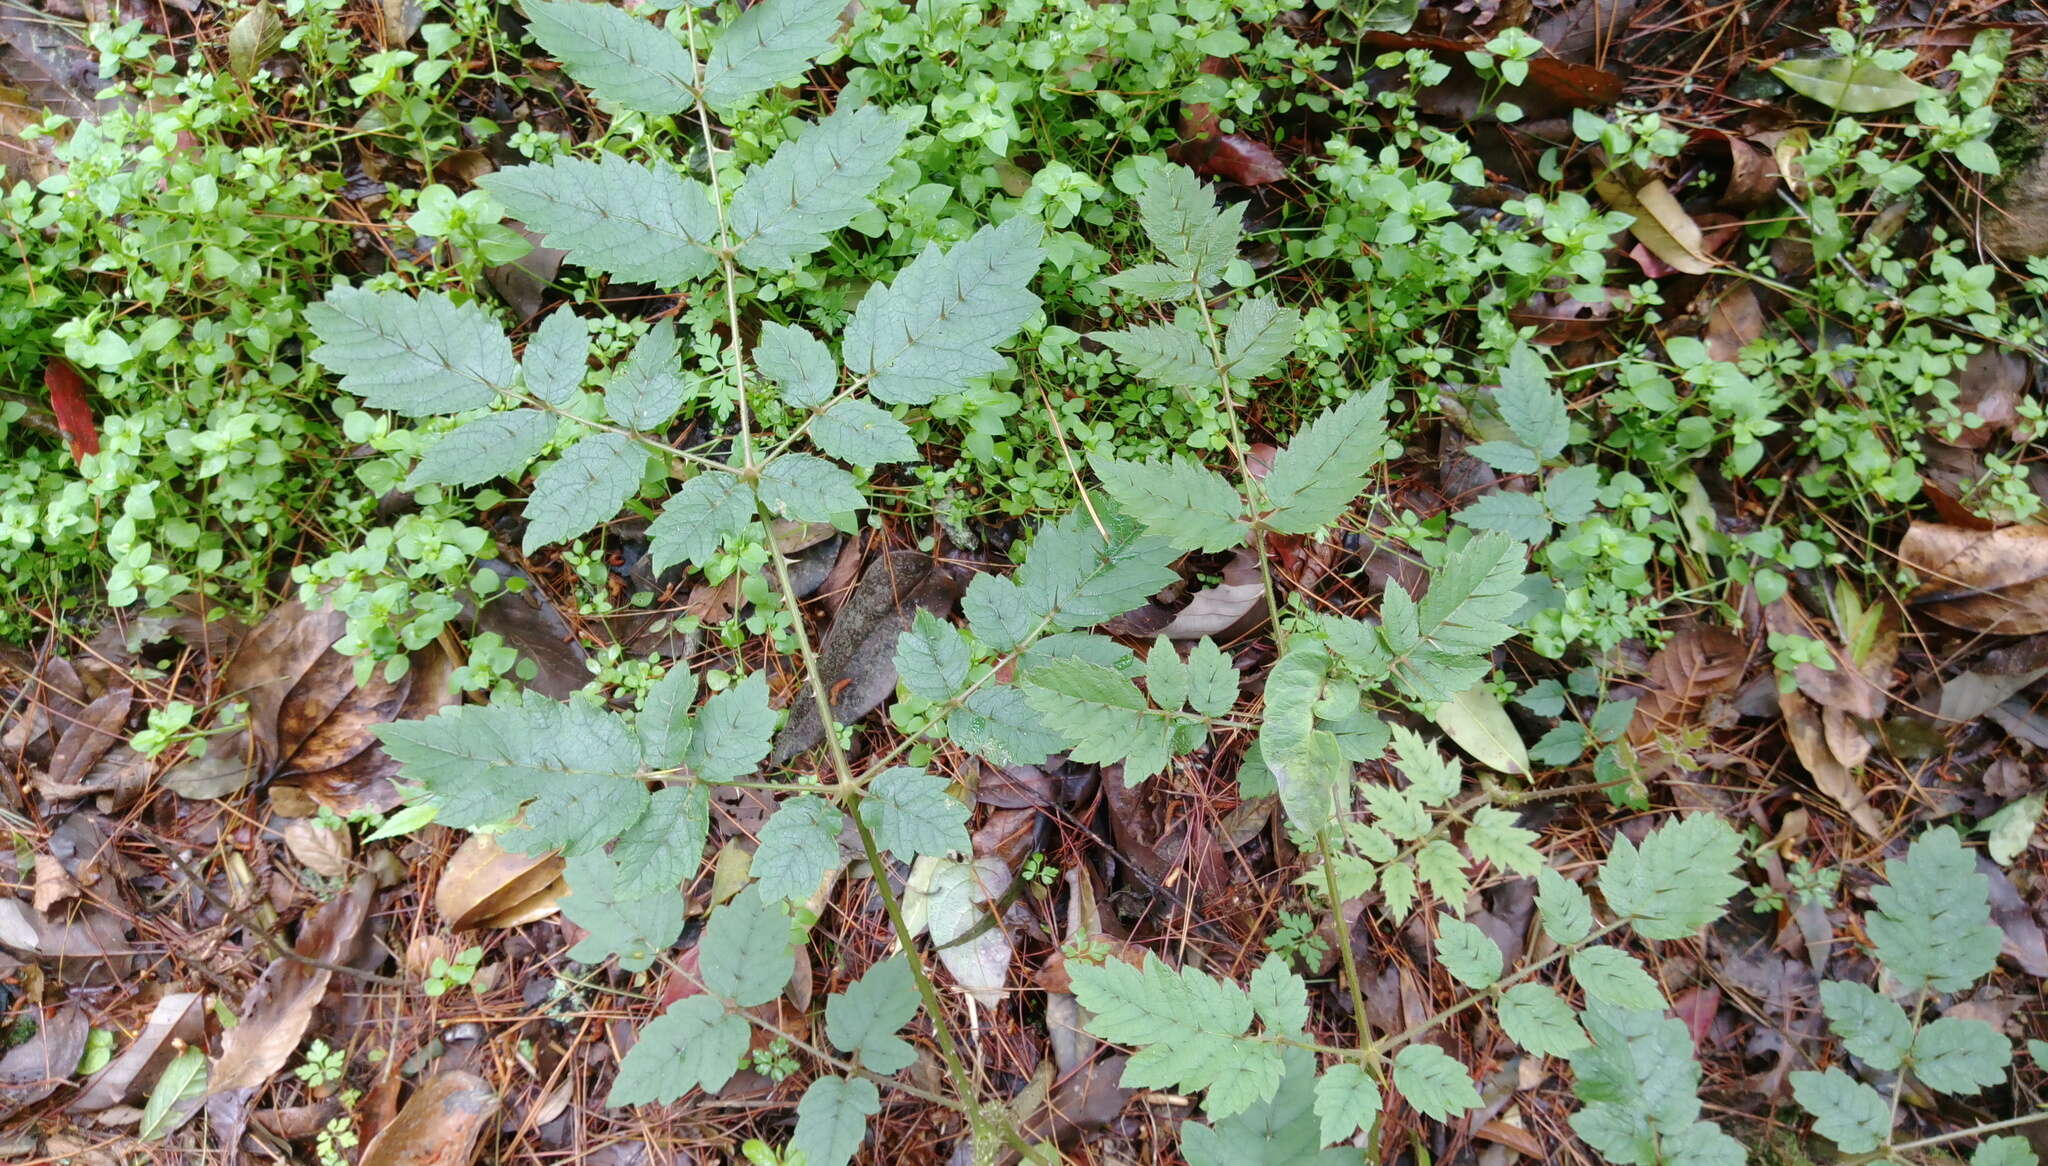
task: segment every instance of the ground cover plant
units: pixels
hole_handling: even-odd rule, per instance
[[[0,554],[13,579],[0,815],[17,855],[0,902],[0,1110],[9,1160],[171,1161],[242,1152],[327,1163],[433,1160],[1398,1162],[2033,1162],[2047,1138],[2037,694],[2047,559],[2033,446],[2040,434],[2039,59],[2026,22],[1859,10],[1122,4],[268,4],[0,18],[15,268],[0,280],[7,362]]]

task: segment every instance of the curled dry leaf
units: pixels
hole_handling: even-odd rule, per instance
[[[1786,735],[1802,765],[1812,777],[1818,789],[1836,803],[1857,827],[1880,845],[1889,837],[1883,821],[1871,805],[1856,775],[1830,748],[1818,707],[1800,692],[1779,693],[1779,705],[1785,721]]]
[[[565,862],[552,854],[530,856],[506,852],[490,834],[468,836],[446,865],[435,893],[435,908],[452,930],[518,926],[554,914],[565,889],[561,877]]]
[[[363,1151],[361,1166],[464,1166],[473,1158],[478,1136],[498,1105],[497,1095],[480,1076],[466,1071],[450,1070],[438,1074],[417,1090],[391,1123],[382,1129]]]
[[[1182,608],[1161,633],[1172,639],[1198,639],[1206,636],[1226,641],[1263,619],[1263,585],[1256,553],[1248,548],[1241,548],[1224,567],[1219,584],[1196,593],[1186,607]]]
[[[2020,526],[1985,531],[1917,522],[1909,528],[1899,548],[1899,559],[1922,578],[1910,604],[1943,622],[1968,631],[2005,635],[2026,635],[2048,630],[2048,527]]]
[[[1700,728],[1702,715],[1711,700],[1734,691],[1741,681],[1748,657],[1748,644],[1729,630],[1711,627],[1693,627],[1679,631],[1651,658],[1647,670],[1647,689],[1639,699],[1625,736],[1636,758],[1640,773],[1646,780],[1664,772],[1675,761],[1675,745]]]
[[[327,879],[340,879],[349,872],[353,848],[352,837],[346,828],[322,826],[314,818],[300,818],[287,822],[281,833],[287,849],[306,869]]]
[[[1612,208],[1634,216],[1632,231],[1645,248],[1674,270],[1690,274],[1705,274],[1715,269],[1718,263],[1707,253],[1700,227],[1683,208],[1661,180],[1652,180],[1632,190],[1612,178],[1602,178],[1594,183],[1595,189]]]
[[[1826,645],[1834,666],[1827,670],[1805,662],[1797,665],[1793,674],[1801,692],[1821,706],[1867,720],[1881,718],[1887,706],[1892,670],[1899,654],[1899,620],[1889,606],[1864,611],[1859,627],[1839,629],[1852,643],[1846,648],[1789,596],[1765,608],[1766,627],[1773,633],[1795,635]]]

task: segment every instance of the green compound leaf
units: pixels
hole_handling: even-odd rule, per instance
[[[844,818],[835,805],[817,796],[801,795],[784,800],[759,830],[759,844],[751,866],[759,894],[765,899],[804,903],[819,891],[825,877],[841,865],[839,837]]]
[[[823,1076],[812,1082],[797,1105],[797,1125],[790,1143],[791,1150],[803,1152],[807,1166],[846,1166],[865,1139],[868,1119],[881,1111],[878,1086],[866,1079]]]
[[[404,482],[407,490],[431,483],[470,488],[500,477],[517,478],[545,448],[557,430],[557,419],[548,414],[526,408],[477,417],[434,442]]]
[[[699,565],[709,562],[727,538],[739,534],[757,522],[754,494],[736,475],[707,470],[686,482],[668,500],[648,530],[650,560],[657,573],[683,562]]]
[[[1989,1138],[1980,1144],[1969,1159],[1969,1166],[2039,1166],[2039,1161],[2026,1137],[2008,1135]]]
[[[680,370],[681,353],[672,321],[663,320],[655,324],[634,346],[614,373],[603,391],[607,415],[616,424],[640,431],[657,430],[681,408],[689,387]]]
[[[709,1092],[720,1090],[736,1071],[751,1042],[751,1027],[745,1019],[730,1012],[715,997],[696,995],[677,1001],[663,1014],[641,1028],[636,1042],[620,1063],[619,1073],[605,1101],[611,1107],[674,1102],[698,1086]]]
[[[1384,1106],[1380,1088],[1357,1063],[1343,1062],[1330,1067],[1316,1080],[1314,1109],[1319,1121],[1320,1140],[1324,1146],[1351,1138],[1356,1131],[1371,1131]]]
[[[1414,1109],[1436,1121],[1443,1122],[1481,1105],[1481,1098],[1465,1068],[1440,1048],[1431,1044],[1418,1043],[1405,1046],[1393,1059],[1393,1085]]]
[[[1911,1019],[1896,1002],[1862,985],[1841,981],[1825,981],[1820,984],[1822,1006],[1834,1032],[1841,1037],[1845,1048],[1875,1069],[1888,1071],[1900,1068],[1912,1044],[1913,1033]]]
[[[1428,591],[1418,603],[1399,584],[1390,584],[1385,591],[1378,634],[1388,658],[1386,668],[1409,696],[1421,702],[1447,702],[1476,685],[1492,669],[1488,653],[1514,633],[1507,620],[1517,617],[1527,604],[1520,588],[1527,552],[1524,545],[1494,533],[1483,533],[1446,558],[1432,578]]]
[[[707,106],[723,113],[743,101],[806,72],[814,59],[829,49],[843,6],[835,7],[830,0],[765,0],[742,11],[738,17],[720,29],[709,60],[704,68],[702,95]],[[814,1160],[811,1166],[826,1166]]]
[[[796,408],[816,408],[832,398],[838,384],[838,367],[826,345],[810,332],[799,326],[771,322],[762,322],[759,343],[752,352],[753,360],[762,373],[778,385],[784,402]]]
[[[783,454],[762,467],[758,484],[759,498],[762,504],[779,517],[805,522],[826,522],[864,507],[865,501],[850,472],[822,459],[802,454]]]
[[[948,782],[921,769],[899,766],[885,770],[871,782],[860,804],[860,817],[882,846],[907,864],[920,855],[942,855],[956,851],[965,853],[973,849],[966,826],[971,811],[948,791]]]
[[[1363,1154],[1353,1148],[1319,1149],[1321,1124],[1315,1111],[1317,1080],[1315,1055],[1300,1048],[1286,1048],[1282,1053],[1283,1076],[1272,1100],[1253,1104],[1240,1113],[1214,1122],[1213,1127],[1192,1119],[1181,1124],[1179,1150],[1190,1166],[1363,1166]]]
[[[1540,543],[1549,535],[1552,525],[1548,509],[1543,500],[1531,495],[1497,489],[1455,512],[1459,521],[1475,529],[1497,532],[1527,543]]]
[[[1261,484],[1273,511],[1264,518],[1265,526],[1282,533],[1308,534],[1335,522],[1364,491],[1367,475],[1381,463],[1386,430],[1387,389],[1382,385],[1361,393],[1319,416],[1273,457],[1271,469]]]
[[[619,869],[615,888],[622,897],[638,900],[661,894],[680,902],[679,889],[698,874],[709,829],[709,789],[705,785],[667,786],[654,792],[644,814],[620,836],[611,853]]]
[[[754,270],[783,270],[828,245],[829,236],[872,207],[872,196],[887,175],[908,131],[904,121],[873,106],[842,108],[782,144],[768,161],[749,171],[729,207],[737,261]]]
[[[1789,1074],[1794,1096],[1799,1105],[1815,1117],[1815,1132],[1833,1141],[1844,1153],[1861,1153],[1873,1150],[1889,1135],[1892,1125],[1890,1107],[1883,1096],[1870,1086],[1854,1079],[1838,1067],[1820,1072],[1798,1071]]]
[[[516,386],[518,367],[504,331],[490,315],[474,303],[459,304],[437,291],[414,296],[392,291],[377,292],[339,286],[306,310],[306,320],[321,344],[313,356],[324,368],[341,375],[341,389],[361,398],[368,408],[385,409],[410,417],[438,415],[485,407]]]
[[[1061,737],[1046,730],[1019,690],[1012,686],[977,689],[962,705],[949,714],[946,723],[947,737],[960,747],[997,765],[1043,764],[1049,755],[1065,747]]]
[[[1153,170],[1137,198],[1141,224],[1153,246],[1171,266],[1179,271],[1190,288],[1209,286],[1220,278],[1224,268],[1235,259],[1242,232],[1243,204],[1233,204],[1218,210],[1214,193],[1188,167],[1165,164]],[[1163,274],[1156,273],[1150,278],[1164,280]]]
[[[1913,1038],[1908,1062],[1914,1075],[1929,1088],[1947,1094],[1971,1094],[2003,1082],[2012,1057],[2011,1043],[1984,1020],[1944,1017],[1925,1024]]]
[[[1186,702],[1189,683],[1189,670],[1170,640],[1162,635],[1156,638],[1144,661],[1146,692],[1153,704],[1162,709],[1172,711],[1181,709]]]
[[[844,992],[828,996],[825,1008],[827,1037],[835,1047],[849,1054],[858,1055],[866,1068],[886,1075],[915,1063],[915,1048],[894,1035],[918,1013],[921,1003],[907,960],[900,954],[875,964]]]
[[[565,157],[548,163],[512,167],[480,177],[477,183],[553,247],[565,251],[569,262],[623,279],[672,288],[709,275],[717,266],[718,219],[704,186],[665,168],[634,163],[612,154],[601,154],[595,162]],[[597,9],[609,6],[575,3],[576,7]]]
[[[1598,879],[1609,908],[1629,921],[1638,934],[1648,939],[1667,940],[1691,936],[1721,917],[1728,899],[1746,885],[1733,873],[1741,864],[1742,839],[1726,822],[1710,815],[1696,814],[1662,826],[1647,835],[1640,849],[1618,833]]]
[[[966,686],[969,676],[971,656],[964,638],[957,629],[920,607],[914,616],[911,628],[899,636],[894,659],[899,678],[913,695],[928,701],[948,701]]]
[[[650,968],[658,955],[673,944],[682,932],[684,899],[673,888],[644,897],[621,891],[621,869],[610,855],[598,849],[567,859],[565,871],[571,890],[561,901],[562,915],[590,933],[569,950],[569,957],[585,964],[599,964],[608,956],[616,956],[621,969],[637,973]]]
[[[1213,1118],[1226,1117],[1272,1097],[1283,1071],[1277,1046],[1243,1041],[1255,1014],[1251,999],[1242,989],[1191,968],[1176,971],[1160,959],[1149,959],[1142,971],[1116,959],[1102,965],[1072,964],[1070,970],[1076,1000],[1095,1017],[1085,1027],[1097,1037],[1137,1048],[1121,1079],[1126,1086],[1211,1091],[1204,1107]]]
[[[700,941],[698,951],[699,969],[707,988],[741,1007],[752,1007],[776,998],[787,984],[794,968],[794,948],[789,917],[780,903],[767,900],[750,887],[713,913]]]
[[[1248,532],[1242,518],[1243,503],[1236,489],[1220,475],[1178,455],[1167,461],[1136,462],[1092,455],[1089,464],[1118,505],[1150,531],[1180,549],[1217,552],[1242,544]]]
[[[1716,1126],[1698,1120],[1700,1070],[1686,1025],[1657,1009],[1637,1011],[1595,1003],[1588,1006],[1583,1018],[1592,1043],[1567,1055],[1575,1077],[1573,1088],[1585,1107],[1569,1119],[1574,1131],[1608,1161],[1629,1166],[1662,1166],[1666,1163],[1739,1164],[1743,1159],[1739,1146],[1731,1158],[1729,1141]]]
[[[1885,870],[1889,885],[1873,889],[1872,898],[1879,910],[1865,917],[1864,926],[1884,967],[1907,992],[1925,989],[1944,993],[1962,990],[1993,970],[2002,945],[2002,932],[1990,922],[1989,879],[1976,871],[1975,859],[1952,828],[1942,827],[1926,832],[1910,846],[1905,858],[1887,860]]]
[[[700,712],[683,764],[700,779],[716,782],[738,779],[752,774],[769,750],[778,715],[769,703],[766,673],[757,672],[710,698]]]
[[[1570,1006],[1552,989],[1542,984],[1523,983],[1506,990],[1500,997],[1497,1016],[1503,1031],[1523,1049],[1540,1056],[1565,1056],[1585,1047],[1590,1043]]]
[[[526,828],[506,837],[508,848],[529,854],[557,848],[572,856],[598,847],[623,833],[646,810],[648,794],[640,781],[639,746],[623,721],[609,712],[579,703],[560,703],[529,695],[499,698],[487,705],[452,707],[426,719],[391,722],[378,729],[379,739],[407,781],[418,783],[441,824],[472,829],[512,821],[526,811]]]
[[[927,404],[943,395],[964,391],[972,378],[999,371],[1004,361],[995,353],[1039,307],[1039,298],[1027,289],[1041,262],[1040,227],[1027,216],[1018,216],[999,227],[984,227],[967,240],[942,253],[934,244],[902,270],[892,285],[872,289],[862,298],[842,336],[843,357],[848,371],[867,378],[870,393],[890,404]]]
[[[1188,271],[1167,263],[1146,263],[1134,266],[1103,278],[1101,282],[1106,286],[1131,293],[1145,300],[1157,302],[1169,302],[1187,298],[1194,290],[1192,278]]]
[[[529,338],[521,360],[521,379],[528,391],[549,404],[564,407],[574,400],[586,375],[590,344],[589,324],[566,306],[549,313]]]
[[[1224,359],[1230,376],[1243,381],[1263,376],[1279,367],[1293,350],[1295,335],[1303,319],[1298,311],[1281,307],[1272,298],[1260,296],[1247,299],[1240,303],[1226,330],[1224,342]]]
[[[1593,928],[1594,918],[1590,899],[1586,892],[1568,878],[1546,867],[1537,873],[1538,885],[1537,906],[1542,927],[1548,937],[1559,945],[1569,945],[1581,942],[1589,936]]]
[[[1248,990],[1256,1014],[1267,1032],[1295,1038],[1306,1032],[1310,1017],[1306,981],[1289,969],[1285,960],[1277,955],[1269,955],[1252,974]]]
[[[698,692],[697,677],[679,660],[643,695],[634,725],[640,740],[644,763],[649,770],[671,770],[682,764],[694,726],[694,705]]]
[[[1473,989],[1485,989],[1498,981],[1504,970],[1504,957],[1499,945],[1478,927],[1447,915],[1439,916],[1436,952],[1439,964],[1459,982]]]
[[[1543,459],[1554,458],[1562,452],[1570,434],[1569,415],[1564,397],[1550,385],[1548,369],[1540,355],[1527,344],[1517,343],[1501,376],[1494,398],[1504,421],[1519,440]]]
[[[1012,651],[1043,626],[1056,631],[1092,626],[1136,608],[1178,577],[1169,565],[1180,556],[1168,542],[1144,531],[1141,525],[1121,513],[1103,511],[1107,538],[1079,511],[1041,529],[1023,565],[1008,578],[987,574],[979,575],[970,583],[961,605],[978,640],[999,651]]]
[[[593,433],[582,438],[536,476],[523,511],[527,524],[521,547],[529,555],[546,546],[578,537],[616,516],[624,505],[638,493],[650,461],[649,452],[630,438],[617,433]]]
[[[1136,325],[1119,330],[1090,332],[1088,336],[1116,353],[1120,361],[1133,375],[1164,386],[1182,388],[1212,386],[1217,382],[1218,372],[1203,337],[1192,328],[1175,324],[1151,323]]]
[[[1515,813],[1495,807],[1481,807],[1474,812],[1463,837],[1465,847],[1474,861],[1489,861],[1525,877],[1534,877],[1543,866],[1543,858],[1535,848],[1536,832],[1519,826]]]
[[[1205,636],[1191,648],[1187,658],[1188,680],[1188,707],[1206,717],[1221,717],[1227,715],[1235,705],[1239,690],[1239,675],[1231,658]]]
[[[1659,987],[1635,957],[1610,946],[1594,945],[1568,956],[1568,966],[1574,978],[1590,998],[1626,1010],[1655,1010],[1665,1007],[1665,1000]]]
[[[813,440],[825,453],[868,469],[878,464],[919,461],[920,453],[908,427],[893,415],[867,401],[855,398],[841,401],[815,418],[810,432]]]
[[[681,113],[692,107],[695,63],[689,51],[668,32],[609,4],[582,3],[577,0],[527,0],[520,6],[528,19],[528,32],[539,45],[559,61],[571,77],[603,100],[635,112],[656,115]]]

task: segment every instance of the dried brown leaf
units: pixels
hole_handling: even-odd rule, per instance
[[[82,1009],[68,1002],[49,1014],[36,1017],[37,1027],[33,1035],[0,1056],[0,1116],[7,1116],[50,1095],[73,1074],[86,1045],[91,1025]]]
[[[1899,559],[1921,577],[1923,583],[1910,602],[1940,621],[1968,631],[2005,635],[2034,634],[2048,629],[2048,527],[2021,526],[1985,531],[1917,522],[1910,526],[1899,548]]]
[[[1844,811],[1853,823],[1875,841],[1883,843],[1889,836],[1882,820],[1871,805],[1856,775],[1833,753],[1827,742],[1817,706],[1796,690],[1789,693],[1779,692],[1779,705],[1785,721],[1786,735],[1802,765],[1812,777],[1818,789]]]
[[[359,1166],[465,1166],[474,1156],[476,1143],[486,1121],[498,1108],[498,1096],[480,1076],[461,1070],[448,1070],[436,1075],[417,1090],[394,1119],[376,1135],[364,1151]]]
[[[1645,248],[1674,270],[1691,274],[1705,274],[1714,270],[1718,263],[1706,252],[1701,228],[1682,207],[1661,180],[1652,180],[1632,190],[1611,177],[1595,180],[1594,188],[1611,207],[1635,217],[1632,231]]]
[[[59,785],[79,785],[83,776],[124,737],[123,729],[133,703],[133,688],[124,685],[111,688],[81,710],[74,721],[64,726],[48,767],[48,780]]]
[[[1197,592],[1186,606],[1175,614],[1162,633],[1171,639],[1197,639],[1207,636],[1223,641],[1243,632],[1263,618],[1264,592],[1256,552],[1242,547],[1225,566],[1218,584]]]
[[[138,1099],[179,1050],[179,1044],[195,1044],[205,1037],[205,1013],[203,993],[174,991],[158,999],[140,1034],[110,1063],[87,1081],[80,1094],[67,1105],[69,1112],[93,1112]]]
[[[1748,644],[1729,630],[1711,627],[1691,627],[1677,632],[1647,665],[1647,690],[1639,699],[1626,734],[1645,779],[1663,772],[1674,761],[1667,744],[1698,728],[1701,713],[1711,699],[1731,693],[1740,684],[1748,658]]]
[[[531,856],[506,852],[492,836],[479,834],[468,837],[452,856],[443,871],[435,893],[435,908],[452,930],[511,925],[500,921],[513,916],[526,923],[555,911],[559,894],[549,895],[550,888],[558,885],[564,861],[555,855]],[[539,916],[531,913],[544,905]]]

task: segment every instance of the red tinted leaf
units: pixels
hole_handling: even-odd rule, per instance
[[[53,357],[46,362],[44,381],[59,429],[66,438],[74,460],[81,460],[86,454],[98,454],[100,447],[93,413],[86,396],[86,384],[78,372],[63,358]]]
[[[1224,178],[1242,185],[1251,186],[1274,183],[1287,178],[1287,172],[1270,147],[1240,134],[1224,134],[1219,137],[1195,140],[1184,144],[1180,150],[1180,160],[1201,175]]]

